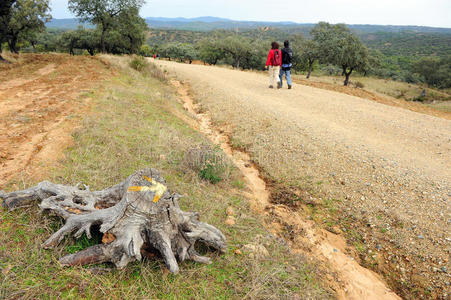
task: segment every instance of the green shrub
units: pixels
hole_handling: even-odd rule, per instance
[[[191,169],[196,172],[201,179],[211,182],[213,185],[223,180],[226,176],[226,172],[228,169],[228,165],[224,156],[219,149],[213,149],[213,150],[206,146],[202,146],[189,150],[185,155],[183,162],[183,167]]]
[[[223,168],[219,167],[218,166],[213,164],[207,163],[199,172],[199,177],[204,180],[206,180],[212,183],[213,184],[215,184],[221,181],[222,179]]]
[[[428,100],[427,97],[423,96],[419,96],[412,98],[412,101],[419,102],[426,102]]]
[[[135,57],[131,60],[129,65],[130,65],[131,68],[136,70],[140,72],[144,70],[148,65],[144,57],[138,56],[136,57]]]
[[[142,45],[140,49],[140,53],[139,54],[145,57],[151,57],[152,55],[152,50],[150,46],[148,45]]]

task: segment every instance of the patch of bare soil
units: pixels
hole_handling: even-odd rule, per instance
[[[105,64],[96,58],[78,56],[74,57],[56,54],[23,54],[17,62],[0,65],[0,187],[12,179],[28,176],[33,176],[37,180],[42,179],[43,170],[55,164],[62,156],[62,151],[72,143],[71,133],[78,122],[80,117],[88,111],[90,101],[89,97],[80,96],[84,92],[88,92],[112,73]]]
[[[220,146],[242,173],[245,179],[248,190],[246,194],[250,201],[253,211],[272,217],[273,222],[265,224],[269,231],[276,235],[283,237],[287,226],[298,233],[294,238],[288,241],[293,253],[303,253],[326,265],[329,272],[326,279],[336,292],[338,299],[400,299],[394,292],[390,290],[380,277],[375,273],[361,266],[349,255],[350,251],[343,237],[317,228],[313,221],[306,221],[302,215],[293,211],[285,205],[274,205],[269,202],[271,193],[261,176],[257,166],[253,163],[249,155],[243,151],[235,149],[231,146],[229,138],[225,133],[226,130],[216,128],[212,125],[211,120],[207,113],[200,113],[189,95],[189,88],[176,80],[171,80],[172,85],[176,87],[186,110],[192,114],[197,120],[196,128],[206,135],[212,142]],[[187,124],[192,125],[192,121]]]
[[[334,91],[370,100],[387,105],[398,107],[421,113],[446,119],[451,120],[451,113],[449,112],[438,110],[427,106],[423,104],[417,103],[411,101],[407,101],[403,99],[397,99],[392,97],[379,95],[363,89],[346,86],[340,86],[330,83],[310,81],[305,79],[297,79],[293,81],[295,82],[304,85],[313,87],[323,89]]]

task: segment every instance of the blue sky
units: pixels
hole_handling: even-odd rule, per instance
[[[302,23],[315,23],[319,21],[325,21],[333,23],[363,24],[400,25],[418,25],[451,28],[451,0],[322,0],[205,0],[148,0],[141,12],[142,17],[188,17],[211,16],[242,20],[267,21],[292,21]],[[51,0],[53,18],[68,18],[73,17],[67,9],[67,0]]]

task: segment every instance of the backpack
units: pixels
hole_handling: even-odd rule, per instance
[[[273,65],[274,66],[281,66],[282,64],[282,57],[281,52],[278,48],[277,50],[274,50]]]
[[[283,64],[292,64],[293,54],[291,48],[285,48],[281,51],[286,55],[283,55]]]

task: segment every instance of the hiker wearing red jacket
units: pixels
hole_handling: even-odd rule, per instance
[[[269,52],[266,64],[266,69],[269,69],[270,83],[269,88],[274,88],[275,84],[277,84],[277,87],[280,88],[280,78],[279,76],[280,72],[280,68],[282,64],[282,54],[280,50],[279,49],[279,44],[276,42],[271,43],[272,48]]]

